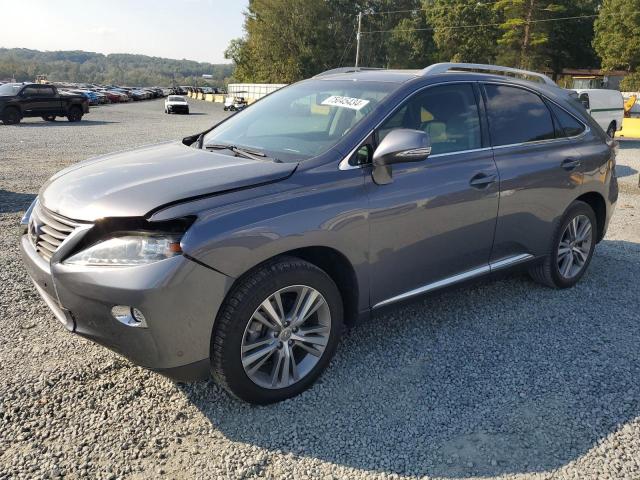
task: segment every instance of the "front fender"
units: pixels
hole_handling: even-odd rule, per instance
[[[197,219],[182,240],[182,250],[189,256],[229,276],[237,278],[255,266],[278,255],[297,249],[316,246],[332,248],[342,254],[353,265],[360,288],[368,288],[368,207],[366,193],[364,189],[364,172],[360,169],[342,171],[332,168],[298,172],[288,179],[274,185],[258,187],[235,201],[225,204],[225,195],[209,200],[217,206],[196,212]],[[153,220],[187,214],[190,208],[188,203],[154,215]]]

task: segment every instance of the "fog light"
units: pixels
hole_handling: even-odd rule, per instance
[[[144,316],[141,311],[136,308],[122,305],[112,307],[111,312],[112,316],[118,321],[123,324],[132,327],[147,328],[146,320]]]

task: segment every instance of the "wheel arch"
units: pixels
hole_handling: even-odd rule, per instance
[[[235,283],[266,263],[275,261],[282,257],[295,257],[307,261],[324,271],[334,281],[342,297],[344,312],[344,320],[347,325],[353,325],[358,317],[359,285],[355,269],[346,256],[334,248],[325,246],[307,246],[281,252],[253,266],[236,279]]]
[[[18,111],[19,114],[22,118],[23,114],[22,106],[18,103],[10,103],[5,105],[0,108],[0,114],[2,114],[6,111],[10,109],[14,109]]]
[[[585,202],[592,208],[596,216],[597,224],[597,242],[599,242],[603,239],[605,227],[607,211],[606,210],[606,203],[603,196],[600,193],[592,191],[581,195],[575,200]]]

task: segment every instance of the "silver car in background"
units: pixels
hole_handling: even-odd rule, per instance
[[[176,95],[170,95],[165,99],[164,108],[166,114],[177,113],[189,114],[189,105],[187,100],[184,96]]]

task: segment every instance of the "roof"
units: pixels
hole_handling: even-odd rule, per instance
[[[541,73],[508,67],[494,65],[463,63],[437,63],[420,70],[390,70],[361,67],[344,67],[331,70],[318,74],[313,78],[331,80],[346,79],[401,83],[420,77],[431,77],[443,74],[461,74],[478,73],[491,76],[501,76],[520,77],[526,80],[542,85],[557,87],[556,83],[547,76]]]

